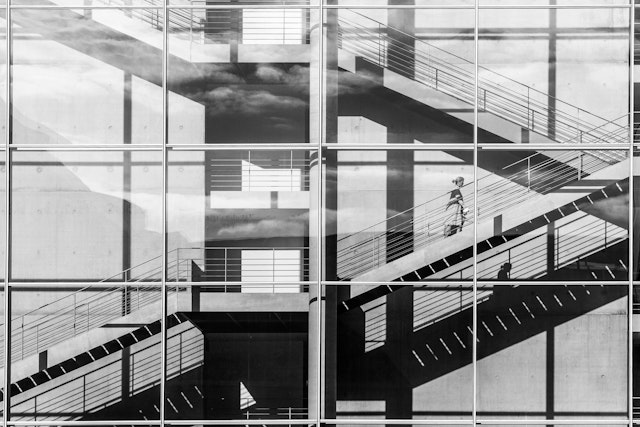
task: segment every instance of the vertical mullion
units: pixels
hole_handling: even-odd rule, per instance
[[[318,20],[318,74],[318,81],[313,84],[318,84],[318,110],[319,114],[318,121],[317,162],[317,177],[316,181],[317,201],[317,236],[316,243],[317,259],[316,276],[315,280],[317,288],[317,302],[318,306],[317,313],[317,371],[316,404],[315,425],[319,427],[324,405],[323,384],[323,377],[324,360],[322,356],[324,347],[322,322],[323,318],[323,289],[322,285],[323,269],[323,252],[324,248],[323,239],[323,190],[323,178],[322,145],[324,134],[325,115],[324,110],[324,80],[325,76],[324,31],[324,0],[317,0],[319,13]]]
[[[629,128],[629,208],[628,216],[629,226],[629,257],[628,261],[629,267],[628,275],[629,283],[628,310],[628,389],[629,426],[633,426],[633,326],[632,322],[633,316],[633,301],[634,257],[633,243],[634,231],[633,227],[634,221],[634,166],[633,168],[634,160],[634,126],[635,116],[634,106],[635,102],[634,97],[634,71],[635,49],[635,1],[632,1],[630,11],[630,29],[629,33],[630,37],[629,68],[629,109],[630,113]]]
[[[167,50],[167,39],[169,19],[168,15],[167,4],[168,0],[163,0],[163,17],[162,64],[162,114],[163,118],[162,141],[162,223],[161,227],[162,243],[162,267],[161,290],[162,295],[161,306],[161,337],[160,342],[161,350],[160,395],[160,401],[159,406],[160,414],[159,418],[161,427],[165,425],[166,378],[167,358],[167,288],[166,284],[167,280],[167,200],[166,196],[167,190],[167,143],[168,129],[167,62],[168,55]]]
[[[12,126],[11,119],[11,60],[12,56],[11,51],[11,21],[10,0],[5,0],[6,28],[6,56],[5,97],[6,101],[5,116],[5,219],[5,250],[4,265],[5,269],[4,278],[4,336],[3,351],[4,375],[3,384],[4,388],[3,409],[3,427],[7,427],[8,420],[10,409],[10,386],[11,382],[10,365],[11,340],[9,276],[10,274],[10,223],[11,201],[10,197],[11,193],[11,160],[10,143]]]
[[[474,116],[473,133],[473,175],[474,207],[473,240],[472,244],[473,254],[473,310],[472,359],[472,366],[473,378],[472,385],[473,389],[472,414],[473,425],[477,425],[477,310],[477,239],[478,217],[478,181],[477,177],[478,161],[478,98],[479,84],[478,73],[479,69],[478,65],[479,35],[479,0],[474,0],[474,106],[473,112]]]

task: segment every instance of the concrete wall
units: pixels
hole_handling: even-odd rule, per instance
[[[161,192],[162,186],[161,153],[141,152],[131,154],[130,167],[123,153],[20,153],[15,155],[13,214],[13,278],[28,280],[54,279],[93,280],[110,277],[130,266],[136,266],[161,254]],[[54,42],[17,39],[15,47],[14,90],[15,143],[82,144],[162,144],[162,91],[160,87],[136,77],[127,77],[121,70]],[[169,94],[174,114],[169,139],[195,144],[204,142],[204,107],[178,95]],[[180,165],[174,169],[183,187],[203,195],[202,170],[190,173],[191,168]],[[202,239],[204,226],[190,218],[187,240]],[[124,201],[131,203],[130,225],[125,222]],[[180,201],[174,208],[180,213],[183,206],[197,206]],[[130,126],[123,118],[130,107]],[[143,273],[142,267],[132,274]],[[130,230],[128,238],[123,230]]]

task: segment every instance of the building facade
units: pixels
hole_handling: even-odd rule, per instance
[[[639,267],[640,141],[636,136],[635,8],[623,0],[369,0],[51,0],[17,0],[0,6],[0,95],[1,99],[0,240],[2,284],[2,422],[5,427],[24,425],[261,425],[631,425],[640,418],[640,319]]]

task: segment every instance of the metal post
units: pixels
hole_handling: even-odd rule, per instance
[[[583,160],[583,154],[581,151],[578,156],[579,156],[578,176],[578,180],[581,180],[582,178]]]
[[[382,42],[383,44],[382,35],[382,28],[381,24],[378,24],[378,65],[382,67],[384,67],[384,65],[382,61]]]
[[[527,160],[527,169],[528,183],[527,190],[529,193],[531,186],[531,157],[528,157]]]
[[[527,125],[529,125],[529,120],[530,102],[530,88],[531,87],[527,86]]]

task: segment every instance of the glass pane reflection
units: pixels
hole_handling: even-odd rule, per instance
[[[472,384],[473,370],[471,365],[473,342],[473,291],[469,288],[451,285],[429,286],[377,286],[352,283],[348,285],[325,286],[328,310],[326,314],[327,332],[327,390],[333,390],[331,381],[335,381],[336,392],[326,392],[327,405],[332,407],[335,402],[336,418],[439,419],[470,419],[473,396]]]
[[[478,193],[479,204],[478,247],[478,278],[482,280],[534,279],[549,280],[628,280],[628,167],[628,152],[609,150],[573,151],[481,150],[478,155],[479,168]]]
[[[62,9],[21,9],[12,11],[13,29],[12,98],[13,144],[162,144],[162,43],[162,10],[108,9],[84,10]],[[153,20],[146,20],[148,13]]]
[[[628,287],[612,285],[603,286],[575,285],[540,286],[527,285],[513,286],[502,285],[490,287],[484,285],[478,289],[478,363],[478,415],[484,418],[529,419],[548,418],[625,419],[627,404],[627,378],[626,374],[628,338]],[[524,390],[521,384],[528,384]]]
[[[133,285],[110,287],[91,287],[64,289],[12,287],[11,336],[11,419],[15,421],[75,419],[93,420],[126,419],[158,419],[160,367],[161,298],[160,287],[152,285]]]
[[[63,151],[45,152],[13,152],[12,247],[12,279],[24,281],[104,281],[159,280],[161,276],[162,258],[161,218],[162,156],[161,152],[67,152]]]
[[[296,282],[310,280],[315,274],[315,258],[310,255],[313,245],[309,239],[314,233],[313,215],[316,210],[314,203],[316,196],[310,192],[310,180],[316,171],[310,167],[316,158],[315,152],[275,150],[176,151],[169,152],[168,208],[170,280],[208,282]]]

